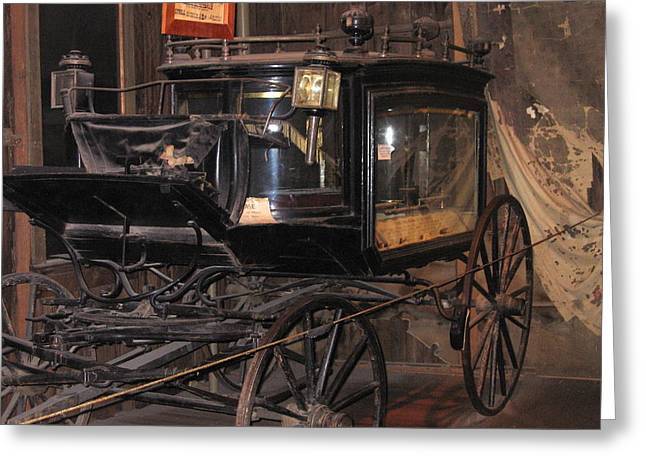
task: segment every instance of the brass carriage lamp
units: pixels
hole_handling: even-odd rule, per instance
[[[308,114],[306,165],[314,165],[316,161],[318,132],[323,114],[327,111],[337,111],[341,78],[341,74],[332,70],[325,66],[296,67],[294,75],[294,91],[292,95],[292,107],[306,109]]]
[[[320,110],[327,110],[336,111],[338,108],[338,103],[341,74],[323,66],[313,66],[309,67],[296,67],[295,71],[294,82],[296,89],[292,99],[292,105],[297,108],[302,108]]]

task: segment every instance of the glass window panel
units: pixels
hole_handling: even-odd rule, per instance
[[[477,112],[443,106],[433,106],[432,96],[416,94],[407,94],[388,97],[377,102],[374,125],[376,178],[376,243],[379,250],[389,250],[467,232],[473,230],[477,216],[477,137],[479,116]]]
[[[178,90],[177,110],[179,114],[209,114],[236,113],[240,102],[244,115],[249,116],[244,123],[246,130],[253,135],[262,134],[267,114],[277,104],[267,130],[274,141],[258,139],[250,139],[249,157],[250,161],[249,190],[248,196],[253,202],[268,205],[271,210],[271,215],[277,222],[312,217],[331,217],[349,212],[349,208],[345,205],[342,184],[343,179],[342,150],[343,135],[342,110],[325,112],[320,122],[317,142],[316,163],[308,165],[305,158],[307,147],[307,134],[309,123],[307,110],[297,109],[291,114],[291,94],[280,99],[283,92],[262,84],[245,84],[241,104],[239,97],[240,87],[236,84],[219,87],[191,87]]]
[[[262,146],[260,145],[252,146],[251,195],[261,195],[276,191],[333,189],[340,190],[342,178],[341,171],[340,151],[337,147],[340,137],[337,113],[329,112],[321,119],[317,142],[317,162],[313,165],[307,165],[305,158],[307,147],[307,130],[309,125],[307,113],[298,109],[289,119],[271,124],[273,132],[279,133],[286,143],[284,148]]]

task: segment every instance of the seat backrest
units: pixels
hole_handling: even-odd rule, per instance
[[[200,116],[182,116],[110,115],[87,113],[75,113],[68,118],[83,164],[89,173],[123,173],[125,165],[151,163],[159,164],[164,160],[171,166],[182,164],[191,164],[195,167],[200,165],[220,138],[227,125],[226,121],[219,122],[209,121]]]

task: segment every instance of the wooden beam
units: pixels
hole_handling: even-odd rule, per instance
[[[40,59],[38,19],[38,5],[10,4],[11,65],[14,123],[13,134],[18,137],[13,150],[13,164],[17,166],[42,166],[43,161],[42,144],[42,130],[40,76]],[[33,263],[42,262],[45,258],[45,244],[44,233],[31,226],[25,213],[15,213],[15,220],[13,256],[15,272],[29,272]],[[14,320],[18,334],[24,336],[26,332],[26,323],[25,318],[29,311],[30,297],[29,287],[23,286],[17,290],[16,307]]]
[[[452,14],[453,31],[454,39],[454,44],[461,47],[464,47],[464,38],[459,8],[459,2],[452,2],[451,6]],[[463,52],[454,51],[454,61],[459,62],[468,60],[466,56]]]
[[[29,161],[26,140],[26,133],[28,132],[27,99],[25,84],[27,64],[24,58],[26,47],[26,5],[9,5],[10,11],[10,31],[12,43],[12,61],[14,116],[14,133],[18,138],[13,150],[14,165],[27,165]],[[14,228],[13,265],[16,272],[29,271],[31,262],[31,228],[25,214],[16,212]],[[16,334],[21,337],[26,337],[26,319],[29,302],[29,289],[23,286],[17,288],[15,310],[13,316]]]
[[[119,87],[123,88],[135,85],[135,16],[134,5],[119,3],[117,9],[117,32],[118,56],[119,66],[118,64]],[[132,114],[136,113],[136,97],[135,93],[119,93],[119,110],[121,114]]]

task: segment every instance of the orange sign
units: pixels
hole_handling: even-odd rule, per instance
[[[221,38],[230,39],[234,37],[235,19],[235,3],[164,3],[162,10],[162,34],[203,38]]]

